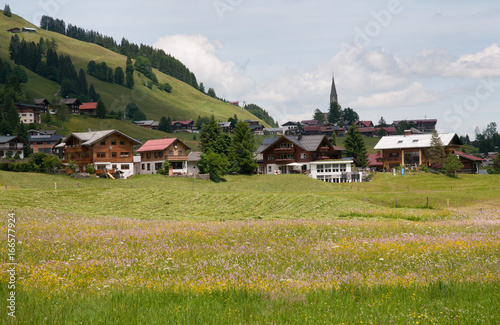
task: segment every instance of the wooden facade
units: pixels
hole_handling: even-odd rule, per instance
[[[159,139],[147,141],[142,147],[137,150],[141,157],[140,174],[155,174],[162,167],[165,160],[170,161],[171,172],[174,174],[183,174],[187,173],[187,162],[190,148],[177,138],[172,138],[168,139]]]
[[[315,161],[340,159],[342,148],[333,146],[325,135],[318,135],[314,136],[305,136],[301,137],[281,136],[264,148],[262,145],[258,152],[262,154],[263,160],[262,159],[263,172],[267,174],[278,173],[286,174],[291,173],[308,173],[310,169],[310,163]]]
[[[72,160],[78,167],[78,171],[82,172],[86,171],[86,166],[90,164],[94,166],[98,175],[109,173],[113,174],[119,172],[123,174],[127,177],[133,175],[133,146],[140,144],[140,142],[116,130],[81,133],[73,133],[65,140],[63,164],[67,164]]]

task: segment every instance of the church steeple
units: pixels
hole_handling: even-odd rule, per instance
[[[333,74],[332,76],[332,83],[330,97],[330,103],[337,102],[338,104],[338,100],[336,88]]]

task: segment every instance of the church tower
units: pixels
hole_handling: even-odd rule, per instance
[[[338,100],[336,88],[334,78],[332,75],[332,83],[330,97],[330,103],[337,102],[338,104]]]

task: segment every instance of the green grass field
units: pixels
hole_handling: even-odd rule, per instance
[[[226,176],[222,183],[148,175],[137,175],[128,180],[74,179],[65,176],[0,172],[1,230],[7,234],[9,212],[15,212],[16,258],[16,324],[297,324],[494,324],[500,321],[500,270],[498,266],[500,255],[500,188],[497,175],[464,175],[454,178],[431,174],[400,176],[376,174],[372,182],[359,184],[328,184],[299,175]],[[0,296],[5,299],[10,296],[8,272],[0,272]],[[6,244],[0,245],[1,269],[8,270],[7,236],[3,236]],[[7,324],[15,322],[5,309],[0,315],[0,322]],[[430,197],[430,209],[421,202]],[[396,195],[400,201],[399,208],[392,201]]]

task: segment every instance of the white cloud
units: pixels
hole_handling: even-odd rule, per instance
[[[440,97],[436,94],[426,90],[422,83],[418,82],[413,82],[407,88],[381,93],[377,93],[367,96],[361,96],[353,105],[355,107],[374,108],[372,107],[383,108],[403,107],[416,105],[424,103],[429,103],[438,100]]]
[[[167,53],[171,54],[185,64],[196,75],[198,82],[203,82],[206,89],[210,88],[214,88],[219,97],[226,96],[229,101],[241,95],[254,87],[254,82],[240,70],[234,62],[230,61],[222,61],[217,56],[218,52],[222,50],[223,46],[219,41],[211,42],[204,36],[200,35],[179,35],[166,36],[159,39],[154,45],[154,47],[162,49]]]

